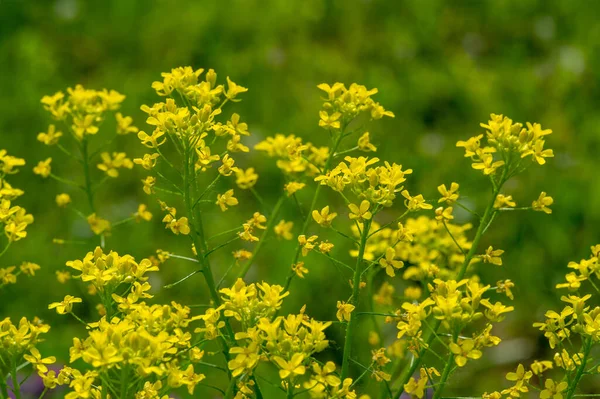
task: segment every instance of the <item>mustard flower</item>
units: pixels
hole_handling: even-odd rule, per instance
[[[34,276],[36,271],[40,270],[40,266],[34,263],[30,262],[23,262],[20,267],[20,271],[24,274],[30,276]]]
[[[63,300],[64,301],[51,303],[48,307],[48,309],[56,309],[57,314],[66,314],[71,312],[73,308],[73,304],[82,302],[82,298],[75,297],[70,295],[66,295]]]
[[[298,191],[304,188],[306,185],[305,183],[295,182],[297,181],[293,181],[288,183],[284,186],[284,189],[289,197],[293,195]]]
[[[143,184],[143,190],[146,194],[150,195],[154,193],[154,186],[156,183],[156,178],[152,176],[149,176],[142,180],[141,180]]]
[[[133,121],[132,117],[128,116],[123,116],[120,112],[116,112],[115,116],[117,124],[117,134],[121,135],[125,135],[131,133],[136,133],[140,130],[137,127],[133,126]]]
[[[127,158],[126,154],[122,152],[118,153],[114,151],[112,155],[107,152],[102,152],[101,155],[102,163],[97,164],[98,169],[104,171],[109,177],[116,178],[119,174],[118,169],[123,168],[132,169],[134,164],[131,159]]]
[[[501,256],[504,252],[504,251],[499,249],[495,249],[491,246],[489,246],[485,253],[479,257],[483,258],[482,259],[484,263],[489,263],[497,265],[502,265],[502,261]]]
[[[111,225],[109,221],[100,217],[94,213],[86,217],[91,230],[97,235],[106,234],[110,233]]]
[[[225,96],[230,100],[234,102],[237,102],[242,100],[236,98],[238,94],[240,94],[248,91],[248,89],[239,85],[238,86],[235,82],[231,81],[229,77],[227,77],[228,88],[226,92],[225,91]]]
[[[554,157],[553,150],[551,149],[544,149],[544,140],[537,140],[532,148],[522,153],[521,156],[523,158],[529,155],[531,155],[535,162],[536,162],[540,165],[544,165],[546,162],[545,158],[550,157]]]
[[[527,383],[532,376],[534,374],[530,371],[525,371],[524,365],[520,364],[519,364],[516,371],[514,372],[510,372],[506,374],[506,379],[509,381],[514,381],[514,382],[523,384]]]
[[[498,194],[496,198],[493,206],[497,209],[500,208],[511,208],[516,206],[516,204],[513,200],[513,199],[512,195],[508,195],[506,196],[502,194]]]
[[[58,143],[59,139],[63,135],[62,132],[56,130],[56,129],[55,125],[51,124],[48,128],[48,132],[42,132],[38,134],[37,139],[39,141],[46,145],[53,145]]]
[[[343,322],[344,321],[348,322],[350,321],[351,313],[355,310],[355,306],[351,304],[341,301],[337,301],[337,311],[336,316],[338,320]]]
[[[318,238],[318,236],[314,235],[307,238],[305,235],[302,235],[298,236],[298,242],[302,249],[302,254],[305,258],[308,254],[315,246],[315,242]]]
[[[545,389],[540,392],[540,399],[563,399],[563,393],[568,389],[568,382],[564,381],[557,383],[550,379],[545,380]]]
[[[234,206],[239,204],[238,200],[234,196],[234,191],[235,190],[231,189],[222,194],[218,194],[216,203],[221,209],[221,211],[225,212],[228,208],[230,206]]]
[[[24,359],[34,365],[36,369],[39,373],[44,373],[48,372],[47,365],[52,364],[56,362],[56,358],[54,356],[43,358],[41,354],[38,349],[34,347],[30,351],[31,354],[25,354],[23,357]]]
[[[454,219],[454,216],[452,215],[453,209],[452,207],[442,208],[444,207],[438,207],[435,211],[435,219],[441,222],[449,221]]]
[[[139,204],[137,212],[134,215],[137,221],[139,222],[143,220],[146,221],[150,221],[152,218],[152,213],[148,211],[147,206],[144,204]]]
[[[277,236],[282,238],[286,240],[292,240],[293,236],[291,232],[293,227],[293,222],[291,221],[287,222],[284,220],[280,220],[278,224],[274,227],[274,231]]]
[[[319,114],[320,118],[319,125],[321,127],[335,129],[339,129],[341,126],[340,119],[342,114],[338,112],[335,112],[330,115],[325,111],[320,111]]]
[[[317,210],[313,210],[312,215],[313,218],[320,226],[325,227],[330,227],[333,220],[337,215],[338,214],[334,212],[330,213],[329,208],[329,206],[325,206],[320,212]]]
[[[299,262],[293,265],[292,266],[292,271],[300,278],[304,278],[304,274],[306,274],[310,271],[304,266],[304,262]]]
[[[420,194],[415,196],[411,196],[407,190],[403,190],[401,193],[405,199],[404,203],[408,210],[412,211],[433,209],[433,205],[426,203],[424,197]]]
[[[438,191],[442,196],[438,201],[438,203],[446,202],[449,206],[450,205],[455,202],[459,197],[458,191],[459,187],[458,183],[452,182],[449,190],[444,183],[437,187]]]
[[[377,151],[377,147],[371,143],[370,139],[370,135],[369,132],[364,132],[358,140],[357,145],[358,149],[365,152],[373,152]]]
[[[235,160],[228,155],[230,154],[225,154],[223,158],[221,160],[222,164],[218,169],[218,171],[221,175],[226,176],[230,176],[232,173],[237,172],[238,168],[234,166],[235,162]]]
[[[301,353],[296,353],[292,356],[291,360],[287,361],[281,357],[277,356],[273,357],[274,362],[277,364],[280,369],[279,371],[279,375],[281,379],[285,379],[290,377],[294,377],[300,375],[304,375],[306,370],[304,365],[302,365],[305,358],[305,355]]]
[[[43,177],[43,178],[47,178],[51,173],[51,166],[52,158],[48,158],[44,161],[40,161],[33,169],[33,172],[37,175],[39,175]]]
[[[394,269],[399,269],[403,267],[405,263],[400,260],[396,260],[396,252],[394,248],[388,247],[385,253],[385,257],[381,258],[379,262],[382,268],[384,268],[388,276],[393,277],[396,275]]]
[[[136,164],[141,165],[144,169],[149,170],[151,170],[156,165],[158,156],[160,155],[158,153],[154,153],[152,154],[144,154],[142,158],[136,158],[132,161]]]
[[[254,168],[251,167],[244,171],[243,169],[238,169],[235,171],[236,177],[236,183],[240,189],[250,189],[255,185],[257,181],[259,176],[255,172]]]
[[[548,196],[545,192],[541,192],[537,200],[533,201],[532,206],[534,211],[541,211],[547,213],[545,214],[550,214],[552,213],[552,209],[548,208],[553,204],[554,201],[552,197]]]
[[[458,342],[458,344],[453,342],[449,344],[450,351],[455,355],[455,361],[458,367],[462,367],[466,365],[468,358],[476,360],[482,356],[482,352],[475,348],[475,341],[471,339],[466,339]]]
[[[361,221],[368,220],[372,218],[372,214],[369,210],[371,205],[369,201],[363,200],[359,206],[353,204],[349,204],[348,207],[350,211],[349,218],[352,220],[356,220]]]
[[[68,195],[70,194],[62,193],[60,194],[58,194],[55,199],[56,203],[59,207],[65,207],[69,204],[71,203],[71,197]]]

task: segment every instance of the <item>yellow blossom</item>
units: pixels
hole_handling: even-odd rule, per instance
[[[235,190],[231,189],[222,194],[218,194],[216,204],[220,207],[223,212],[227,210],[229,206],[233,206],[238,205],[238,200],[234,196],[234,191]]]
[[[293,236],[291,232],[293,227],[293,222],[291,221],[287,222],[284,220],[280,220],[278,224],[274,226],[274,231],[277,236],[282,238],[286,240],[292,240]]]
[[[353,204],[349,204],[348,207],[350,210],[349,218],[352,220],[356,220],[360,221],[372,219],[372,214],[369,210],[371,205],[369,201],[363,200],[359,206]]]
[[[73,304],[82,302],[81,298],[70,296],[72,295],[66,295],[63,300],[64,301],[51,303],[48,307],[48,309],[56,309],[57,314],[63,314],[70,313],[73,308]]]
[[[38,175],[42,176],[43,178],[47,178],[51,173],[51,166],[52,158],[47,158],[45,161],[41,161],[34,167],[33,172]]]
[[[437,188],[442,197],[438,201],[438,203],[445,202],[450,205],[456,201],[459,197],[458,191],[459,187],[458,183],[452,182],[449,190],[444,183]]]
[[[313,218],[320,226],[325,227],[330,227],[333,220],[337,215],[337,213],[333,212],[329,213],[329,206],[325,206],[320,212],[317,210],[313,210],[312,215]]]
[[[354,311],[355,307],[354,305],[341,301],[337,301],[337,311],[336,316],[339,321],[345,321],[349,322],[350,321],[351,313]]]
[[[554,201],[552,197],[548,196],[545,192],[541,192],[537,200],[533,201],[532,206],[534,211],[541,211],[547,213],[545,214],[550,214],[552,213],[552,209],[548,208],[553,204]]]
[[[293,195],[298,191],[304,188],[306,185],[305,183],[295,182],[297,181],[293,181],[288,183],[284,186],[284,189],[289,197]]]
[[[66,207],[70,202],[71,204],[71,197],[68,195],[70,194],[62,193],[58,195],[57,195],[55,199],[56,203],[59,207]]]

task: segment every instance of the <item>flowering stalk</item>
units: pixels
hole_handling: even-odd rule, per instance
[[[363,259],[366,245],[369,234],[371,222],[370,220],[366,220],[363,225],[359,247],[359,251],[354,272],[353,281],[353,291],[350,303],[356,309],[359,303],[360,287]],[[352,343],[356,328],[358,316],[356,312],[352,312],[346,330],[341,375],[342,381],[348,376],[349,370],[349,363],[352,350]]]
[[[312,219],[312,211],[316,209],[316,206],[322,186],[319,184],[316,188],[311,203],[309,211],[306,215],[300,235],[305,235]],[[334,142],[333,147],[329,153],[323,169],[323,173],[327,173],[329,171],[336,152],[345,135],[345,128],[343,128]],[[293,265],[297,263],[302,249],[301,245],[297,245],[292,264]],[[289,288],[293,278],[296,274],[292,271],[287,277],[284,288],[285,288],[286,292]]]
[[[466,255],[464,260],[457,274],[456,280],[459,281],[464,277],[471,261],[474,257],[477,251],[480,241],[492,220],[495,212],[494,205],[495,200],[505,181],[505,173],[503,173],[499,183],[494,185],[491,198],[481,219],[470,249]],[[427,350],[433,341],[443,321],[437,318],[432,326],[432,330],[425,340],[423,347],[419,352],[417,357],[413,360],[409,367],[405,368],[400,378],[400,386],[395,398],[398,399],[402,394],[404,390],[404,385],[406,385],[412,376],[420,367],[424,356]],[[444,373],[435,394],[439,397],[442,392],[447,379],[451,370],[453,354],[451,354],[444,370]],[[442,378],[445,374],[446,378]]]
[[[584,342],[582,346],[583,350],[583,358],[581,361],[581,363],[577,369],[575,376],[571,381],[567,389],[567,394],[566,399],[571,399],[575,396],[576,389],[585,371],[589,354],[592,346],[592,337],[588,337]]]

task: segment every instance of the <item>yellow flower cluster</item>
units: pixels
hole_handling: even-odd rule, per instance
[[[473,168],[481,171],[486,175],[494,175],[498,168],[502,168],[504,178],[520,172],[527,166],[526,161],[534,162],[540,165],[546,164],[546,158],[554,156],[552,149],[544,149],[546,136],[553,132],[549,129],[542,129],[540,124],[527,122],[525,127],[520,123],[513,123],[513,120],[503,115],[491,114],[489,122],[480,126],[486,129],[485,138],[486,145],[482,145],[481,141],[484,136],[483,134],[471,137],[466,141],[459,141],[456,146],[465,148],[465,157],[471,158]]]

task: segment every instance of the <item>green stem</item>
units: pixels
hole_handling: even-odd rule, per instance
[[[268,235],[273,229],[277,216],[283,203],[285,199],[285,195],[282,195],[277,202],[274,207],[267,224],[265,230],[255,248],[251,256],[243,266],[238,275],[237,278],[244,278],[251,266],[255,258],[261,249],[267,239]]]
[[[584,341],[583,345],[583,358],[578,368],[576,373],[567,390],[567,394],[566,399],[572,399],[575,394],[576,389],[584,373],[590,351],[592,345],[592,341],[591,336]]]
[[[361,276],[361,268],[362,264],[367,240],[369,233],[371,221],[369,220],[364,222],[360,240],[359,251],[354,272],[353,283],[353,291],[350,303],[355,306],[355,311],[357,310],[359,303],[359,295]],[[341,379],[344,380],[349,375],[349,362],[352,349],[352,343],[356,329],[358,316],[356,312],[352,312],[347,326],[344,347],[341,375]]]
[[[439,399],[443,389],[452,370],[454,362],[454,353],[450,352],[448,359],[441,376],[438,389],[435,390],[433,397],[433,399]]]
[[[93,195],[93,186],[91,178],[90,173],[89,165],[88,144],[87,138],[84,138],[81,144],[82,161],[84,170],[85,187],[85,191],[87,196],[90,207],[92,213],[96,213],[95,209]]]
[[[13,361],[11,365],[12,367],[11,374],[13,386],[12,387],[13,394],[14,394],[16,399],[21,399],[20,385],[18,379],[17,374],[16,361]]]

